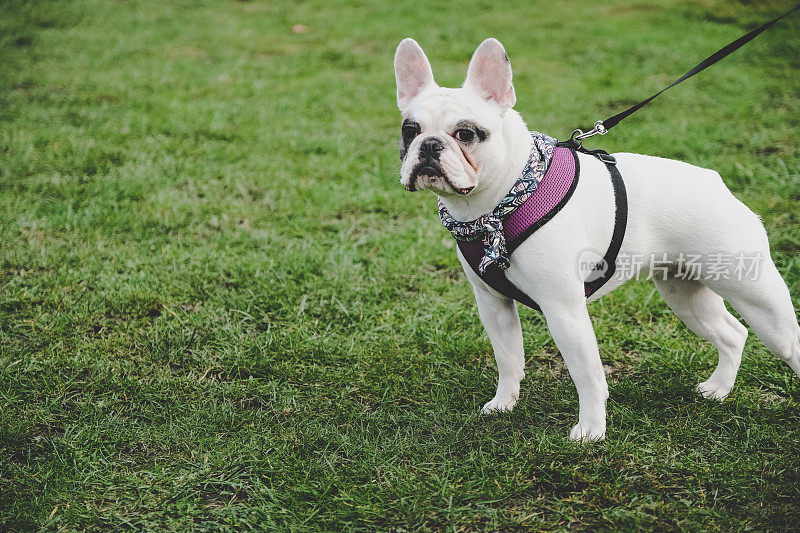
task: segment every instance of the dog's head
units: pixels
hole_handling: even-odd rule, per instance
[[[484,186],[506,159],[507,141],[503,134],[503,117],[516,102],[509,59],[501,43],[495,39],[487,39],[476,50],[469,65],[467,76],[462,88],[442,88],[435,83],[429,61],[420,46],[412,39],[405,39],[398,45],[394,62],[397,86],[397,102],[403,116],[400,143],[401,183],[409,191],[429,189],[441,196],[466,195]]]

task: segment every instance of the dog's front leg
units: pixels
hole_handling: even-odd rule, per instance
[[[604,439],[606,427],[606,401],[608,397],[608,390],[604,371],[601,361],[595,335],[587,309],[585,299],[566,307],[559,303],[553,306],[542,307],[550,331],[556,345],[564,358],[570,374],[577,389],[579,401],[579,422],[571,429],[570,438],[574,440],[592,441]]]
[[[482,412],[486,414],[496,411],[511,410],[518,400],[520,391],[520,383],[524,377],[524,361],[523,340],[520,321],[515,302],[510,299],[495,293],[491,293],[479,283],[473,283],[480,318],[492,345],[498,368],[499,376],[497,390],[494,398],[483,406]]]

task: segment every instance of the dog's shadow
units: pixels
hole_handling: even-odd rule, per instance
[[[708,400],[695,390],[699,374],[691,369],[657,368],[653,365],[642,365],[637,368],[613,373],[608,380],[609,389],[607,442],[620,441],[639,443],[658,441],[689,445],[696,445],[712,436],[717,444],[741,445],[754,439],[779,440],[773,428],[799,427],[800,418],[797,408],[798,386],[782,387],[776,382],[768,389],[753,386],[743,379],[725,401]],[[519,400],[513,411],[480,415],[481,401],[490,399],[494,391],[489,385],[467,391],[450,406],[456,410],[466,410],[464,424],[497,437],[509,433],[525,434],[539,438],[565,438],[577,420],[579,398],[567,371],[545,366],[533,368],[528,365]]]

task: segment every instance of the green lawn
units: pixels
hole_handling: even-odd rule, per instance
[[[692,389],[716,364],[716,352],[677,321],[648,281],[632,283],[590,306],[605,364],[611,368],[608,441],[581,447],[565,438],[577,418],[577,395],[540,314],[522,310],[527,363],[522,398],[513,413],[483,418],[477,411],[495,392],[496,366],[450,236],[439,224],[432,194],[407,194],[398,183],[397,141],[399,122],[391,60],[399,39],[412,35],[426,49],[440,85],[460,85],[472,50],[487,36],[504,42],[515,70],[518,107],[532,129],[563,137],[656,91],[719,47],[792,5],[785,1],[554,2],[511,8],[494,1],[373,2],[348,0],[294,2],[8,1],[0,2],[0,529],[284,530],[411,529],[763,530],[796,528],[800,503],[800,392],[797,379],[751,335],[735,389],[723,405],[702,399]],[[677,158],[718,170],[736,195],[762,216],[796,306],[800,301],[800,18],[796,14],[717,66],[667,93],[592,146]]]

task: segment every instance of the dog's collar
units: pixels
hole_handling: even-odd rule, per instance
[[[453,218],[440,199],[438,206],[439,216],[442,223],[458,241],[472,241],[482,237],[484,246],[484,253],[479,266],[479,272],[483,274],[490,265],[495,264],[504,271],[509,265],[503,228],[503,220],[525,203],[538,187],[548,168],[552,159],[557,140],[542,133],[531,131],[532,143],[529,159],[520,176],[508,193],[493,211],[474,220],[466,222],[460,222]]]

